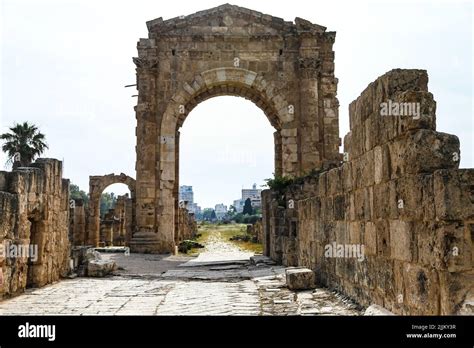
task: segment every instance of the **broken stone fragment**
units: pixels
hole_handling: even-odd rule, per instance
[[[255,255],[251,257],[250,258],[250,264],[255,265],[275,265],[276,263],[270,258],[266,256],[260,255]]]
[[[95,250],[92,248],[88,249],[87,250],[85,256],[85,262],[89,262],[93,260],[101,260],[102,258],[99,252]]]
[[[87,265],[87,275],[90,277],[103,277],[117,270],[117,266],[115,262],[111,261],[99,260],[90,260]]]
[[[381,306],[374,304],[370,306],[369,306],[364,313],[365,316],[381,316],[394,315],[393,313]]]
[[[178,247],[179,252],[186,253],[193,248],[203,248],[205,247],[201,244],[195,241],[191,240],[185,240],[181,242],[180,243]]]
[[[290,290],[302,290],[311,289],[315,288],[315,275],[313,271],[309,269],[305,268],[292,268],[286,270],[286,284]]]

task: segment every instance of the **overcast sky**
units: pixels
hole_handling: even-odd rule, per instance
[[[129,0],[125,1],[85,0],[1,0],[0,133],[16,122],[29,121],[37,124],[46,135],[50,148],[44,156],[65,160],[65,175],[87,192],[88,176],[123,172],[135,177],[135,115],[133,110],[135,89],[123,85],[135,83],[135,69],[131,57],[137,56],[136,43],[140,37],[147,37],[146,21],[159,17],[166,19],[195,12],[220,5],[225,1],[200,0],[192,1]],[[290,20],[302,17],[336,32],[336,75],[339,79],[338,96],[340,103],[340,136],[348,132],[348,104],[357,97],[368,84],[387,71],[396,68],[419,68],[429,70],[429,87],[437,102],[437,131],[456,134],[461,140],[461,167],[474,167],[474,119],[472,107],[472,57],[473,14],[471,1],[374,1],[236,0],[231,3]],[[197,202],[206,207],[221,203],[229,204],[239,196],[242,186],[249,187],[255,182],[259,185],[273,173],[273,129],[261,111],[249,101],[233,97],[218,97],[204,102],[191,112],[181,131],[181,184],[193,185]],[[0,152],[0,169],[7,159]],[[124,190],[114,186],[110,189],[121,194]]]

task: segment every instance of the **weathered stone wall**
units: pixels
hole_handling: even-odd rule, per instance
[[[262,221],[258,220],[260,221],[257,221],[253,224],[248,224],[247,227],[247,233],[253,236],[254,237],[256,242],[261,243],[263,242],[263,228]]]
[[[62,179],[62,162],[52,159],[39,159],[28,168],[18,168],[10,172],[0,172],[0,246],[1,250],[0,259],[0,298],[11,296],[22,292],[27,287],[39,287],[57,280],[68,273],[69,245],[68,235],[69,229],[69,180]],[[37,259],[12,257],[12,253],[4,253],[7,245],[17,247],[21,246],[25,247],[37,245],[38,249]]]
[[[350,130],[344,141],[345,162],[333,169],[314,173],[281,192],[264,191],[263,198],[265,252],[274,259],[289,265],[307,266],[314,270],[319,283],[340,290],[364,305],[376,303],[398,314],[437,314],[472,313],[474,296],[473,248],[474,226],[474,169],[459,169],[459,142],[456,136],[435,131],[435,116],[436,104],[427,88],[428,77],[424,70],[394,70],[387,73],[368,86],[357,100],[350,104]],[[420,117],[400,116],[381,116],[381,104],[387,101],[420,103]],[[363,246],[363,257],[330,257],[331,246]]]

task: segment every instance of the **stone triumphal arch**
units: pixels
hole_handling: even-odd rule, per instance
[[[160,18],[147,22],[149,36],[138,42],[138,57],[134,58],[137,76],[138,102],[135,108],[137,121],[136,172],[136,229],[131,242],[132,252],[168,252],[174,250],[177,225],[179,174],[179,130],[190,111],[199,103],[215,96],[229,95],[247,98],[262,109],[275,129],[275,174],[297,176],[310,171],[328,166],[340,160],[339,150],[337,80],[334,75],[334,53],[332,49],[336,32],[327,32],[326,28],[300,18],[292,22],[236,6],[226,4],[209,10],[167,20]]]

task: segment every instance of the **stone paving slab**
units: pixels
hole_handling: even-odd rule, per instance
[[[211,258],[218,246],[214,245],[200,260],[206,265],[196,263],[191,267],[181,267],[190,264],[191,258],[187,256],[132,254],[128,257],[123,254],[103,254],[104,258],[112,259],[118,263],[120,269],[116,275],[104,278],[80,278],[68,279],[37,289],[28,289],[23,295],[0,302],[0,315],[244,315],[361,315],[360,309],[339,295],[325,289],[318,288],[314,290],[295,292],[286,288],[284,267],[260,263],[251,266],[247,253],[243,253],[237,258],[240,262],[228,264],[231,260],[223,260],[218,252],[215,259]],[[239,251],[231,248],[233,261]]]

